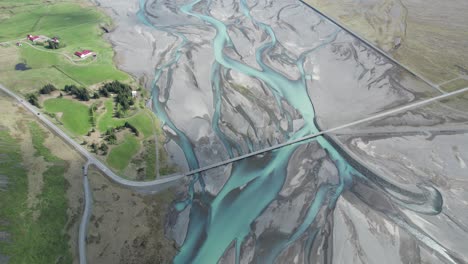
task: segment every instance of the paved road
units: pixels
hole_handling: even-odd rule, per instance
[[[79,229],[79,238],[78,242],[79,248],[79,264],[87,264],[86,249],[86,238],[88,227],[89,222],[92,210],[92,195],[90,190],[89,183],[87,175],[88,175],[88,169],[90,164],[89,161],[83,166],[83,176],[84,200],[85,204]]]

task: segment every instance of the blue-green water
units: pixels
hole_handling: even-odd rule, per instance
[[[190,183],[189,194],[186,200],[178,202],[175,206],[180,212],[190,205],[190,220],[186,238],[178,254],[174,259],[174,263],[216,263],[230,245],[235,242],[236,254],[236,261],[239,262],[240,246],[251,230],[252,224],[277,197],[284,184],[287,174],[286,169],[292,155],[299,145],[292,145],[274,151],[261,158],[255,158],[239,161],[234,164],[230,177],[215,198],[204,195],[204,178],[197,174]],[[245,63],[231,58],[223,52],[233,45],[228,32],[227,25],[213,17],[208,12],[211,1],[196,0],[187,4],[179,6],[179,11],[212,27],[217,31],[212,43],[212,49],[215,60],[212,62],[210,78],[213,93],[214,113],[212,120],[212,128],[224,146],[230,158],[243,153],[239,145],[225,135],[219,127],[222,108],[221,104],[223,89],[220,77],[226,69],[232,70],[264,82],[275,98],[279,106],[282,99],[298,111],[304,120],[304,126],[288,138],[291,140],[319,132],[319,128],[315,125],[315,110],[307,90],[306,73],[303,66],[305,58],[310,54],[332,43],[340,32],[338,28],[299,56],[295,66],[302,76],[297,79],[290,79],[280,72],[265,64],[262,58],[277,44],[275,33],[269,25],[259,22],[252,16],[246,0],[240,0],[239,8],[245,19],[250,20],[254,26],[262,30],[270,39],[255,50],[256,60],[261,69],[253,68]],[[310,204],[302,223],[290,234],[281,239],[270,241],[269,252],[261,252],[261,258],[256,260],[261,263],[272,263],[284,249],[308,232],[310,233],[309,246],[313,244],[314,238],[320,226],[309,232],[321,208],[332,209],[341,194],[352,186],[355,176],[363,181],[373,182],[394,199],[396,203],[414,210],[429,213],[433,210],[438,211],[440,194],[431,189],[420,194],[407,191],[383,179],[362,173],[350,164],[334,146],[326,138],[319,136],[314,139],[334,162],[339,174],[339,182],[335,184],[322,184],[316,191],[314,201]],[[170,78],[177,78],[171,75],[172,67],[178,63],[189,41],[179,27],[159,27],[145,15],[145,0],[140,0],[139,19],[148,26],[173,35],[181,41],[175,50],[170,61],[156,69],[152,93],[155,112],[162,122],[173,130],[177,136],[171,137],[182,149],[190,169],[199,168],[199,162],[189,138],[175,125],[166,111],[165,104],[158,100],[160,93],[159,81],[163,72],[167,72]],[[202,188],[201,193],[195,202],[194,185],[198,182]],[[194,6],[205,5],[202,12],[194,12]],[[427,203],[432,203],[436,209],[427,209]]]

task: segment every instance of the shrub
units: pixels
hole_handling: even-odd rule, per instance
[[[26,95],[26,98],[29,103],[39,108],[40,108],[40,107],[37,95],[33,93],[30,93]]]
[[[40,94],[49,94],[54,91],[58,89],[53,85],[51,84],[47,84],[44,86],[39,90]]]

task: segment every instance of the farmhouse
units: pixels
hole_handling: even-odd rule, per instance
[[[34,36],[29,34],[28,36],[27,34],[27,37],[30,41],[34,42],[40,39],[40,37],[38,36]]]
[[[74,54],[79,57],[81,58],[85,58],[93,54],[93,52],[89,50],[82,50],[84,51],[79,52],[81,51],[76,51]]]

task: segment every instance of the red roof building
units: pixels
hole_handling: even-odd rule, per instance
[[[39,36],[27,35],[27,37],[29,40],[34,42],[35,41],[39,39],[40,37]]]
[[[79,52],[81,51],[76,51],[74,54],[79,57],[81,58],[85,58],[93,54],[92,51],[88,50],[82,50],[84,51]]]

